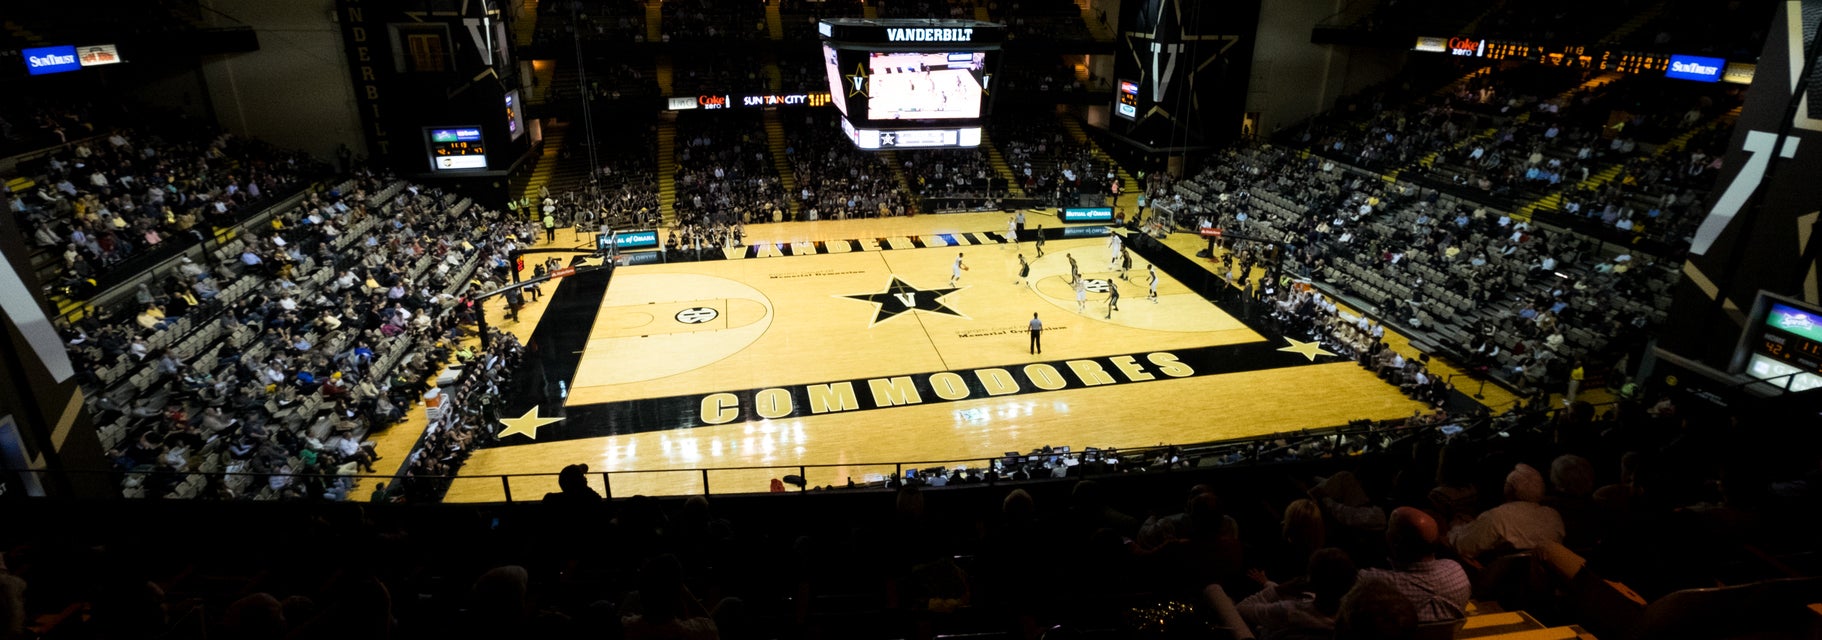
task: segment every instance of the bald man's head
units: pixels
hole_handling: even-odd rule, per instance
[[[1395,509],[1390,513],[1387,529],[1387,539],[1393,560],[1402,563],[1418,561],[1433,554],[1436,541],[1439,536],[1439,527],[1432,517],[1420,509],[1406,506]]]

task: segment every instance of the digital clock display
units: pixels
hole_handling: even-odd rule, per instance
[[[1527,58],[1537,51],[1535,47],[1519,43],[1487,41],[1484,57],[1497,60],[1511,58]]]
[[[1636,74],[1662,73],[1669,67],[1669,56],[1661,54],[1642,53],[1618,51],[1610,51],[1603,54],[1601,69]]]
[[[462,128],[429,129],[428,133],[430,157],[433,169],[439,171],[485,169],[487,165],[482,133],[480,127],[460,127]]]

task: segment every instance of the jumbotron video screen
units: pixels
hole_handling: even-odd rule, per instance
[[[818,24],[823,36],[822,51],[832,99],[844,117],[844,130],[862,149],[977,147],[994,98],[994,79],[1004,33],[1004,25],[966,20],[831,19]]]
[[[871,120],[971,119],[982,118],[983,88],[986,52],[920,52],[892,53],[872,52],[869,61],[872,83],[867,116]]]

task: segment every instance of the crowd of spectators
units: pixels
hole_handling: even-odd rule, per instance
[[[1120,182],[1112,162],[1096,153],[1094,145],[1072,141],[1053,117],[1032,117],[1013,121],[995,123],[992,130],[994,139],[998,144],[1015,179],[1019,180],[1027,196],[1039,199],[1052,206],[1074,206],[1084,195],[1095,196],[1118,195],[1113,191]]]
[[[824,62],[819,55],[796,55],[782,54],[778,66],[781,76],[781,89],[785,94],[800,93],[813,93],[828,92],[830,88],[829,78]]]
[[[1286,275],[1316,279],[1347,291],[1377,308],[1377,315],[1418,335],[1430,336],[1463,360],[1530,389],[1569,381],[1575,372],[1623,373],[1642,347],[1646,330],[1666,320],[1664,299],[1675,274],[1650,256],[1601,249],[1595,241],[1570,233],[1549,231],[1436,192],[1339,171],[1333,163],[1272,148],[1231,150],[1192,180],[1180,182],[1165,208],[1186,210],[1234,233],[1289,243],[1281,258]]]
[[[1373,5],[1367,13],[1351,23],[1338,25],[1349,29],[1373,32],[1385,31],[1403,34],[1436,33],[1458,33],[1478,15],[1486,10],[1484,6],[1466,5],[1448,0],[1388,0]]]
[[[594,44],[616,44],[646,41],[647,33],[646,16],[643,3],[636,0],[552,0],[538,4],[541,15],[537,18],[538,26],[535,36],[536,43],[546,46],[572,46],[575,39]]]
[[[455,476],[472,451],[493,441],[503,397],[509,392],[514,375],[523,359],[524,348],[516,336],[506,331],[489,328],[490,335],[483,348],[465,347],[456,353],[461,370],[449,392],[437,389],[438,408],[427,424],[422,441],[413,449],[399,478],[391,487],[380,483],[368,498],[373,501],[432,503],[440,501],[451,477]]]
[[[22,99],[0,106],[0,155],[12,155],[55,146],[100,133],[97,129],[118,116],[88,103],[80,102],[58,102]]]
[[[599,60],[590,62],[586,70],[588,89],[592,100],[618,100],[628,97],[656,96],[660,93],[655,68],[649,60],[634,62],[627,61],[624,55],[618,60]],[[551,95],[558,99],[573,95],[577,88],[560,75]]]
[[[864,13],[859,0],[781,0],[780,13],[785,40],[815,40],[820,36],[816,24],[824,18],[861,17]]]
[[[1405,102],[1373,95],[1350,100],[1297,134],[1279,138],[1338,160],[1381,172],[1407,167],[1411,175],[1437,180],[1452,192],[1510,210],[1534,201],[1549,206],[1542,213],[1559,214],[1597,231],[1596,237],[1627,243],[1645,239],[1674,251],[1686,245],[1719,167],[1719,156],[1726,143],[1725,128],[1709,128],[1742,102],[1739,88],[1641,77],[1601,78],[1582,68],[1522,67],[1516,70],[1478,74],[1433,95]]]
[[[1569,0],[1545,0],[1522,7],[1512,6],[1499,8],[1478,19],[1473,34],[1478,36],[1510,39],[1525,42],[1578,44],[1595,44],[1654,4],[1646,0],[1616,0],[1596,4]]]
[[[1091,41],[1095,39],[1084,20],[1081,8],[1074,2],[1067,0],[1002,0],[989,4],[989,14],[1008,25],[1008,38],[1020,40],[1067,41]]]
[[[1712,3],[1695,0],[1671,0],[1647,22],[1641,25],[1620,41],[1618,45],[1629,51],[1651,51],[1719,57],[1731,60],[1748,60],[1757,57],[1768,33],[1775,2],[1755,1]]]
[[[1451,630],[1475,609],[1521,611],[1547,625],[1579,624],[1594,635],[1624,637],[1639,620],[1609,608],[1573,606],[1593,590],[1620,589],[1648,603],[1680,589],[1752,582],[1783,574],[1757,549],[1808,550],[1819,497],[1815,451],[1769,456],[1740,442],[1729,424],[1754,424],[1652,398],[1621,403],[1608,411],[1520,409],[1496,418],[1427,416],[1347,435],[1269,443],[1259,463],[1229,466],[1177,465],[1170,472],[1078,477],[1087,456],[1057,481],[918,472],[889,490],[767,496],[603,499],[587,465],[567,465],[541,503],[506,509],[303,506],[242,516],[262,536],[206,536],[222,524],[186,518],[131,534],[86,522],[135,513],[38,519],[6,532],[6,604],[31,617],[80,603],[85,615],[56,616],[57,637],[156,637],[173,628],[203,628],[220,637],[704,637],[836,637],[1043,633],[1113,637],[1410,638],[1420,630]],[[343,554],[257,553],[257,549],[296,549],[325,539],[346,546]],[[151,550],[204,553],[194,562],[145,562]],[[1780,622],[1735,616],[1734,628],[1772,629]]]
[[[877,154],[856,149],[840,128],[836,113],[806,113],[800,121],[794,118],[786,120],[787,158],[792,166],[798,192],[794,196],[807,220],[903,215],[907,213],[909,204],[907,196],[895,183],[889,168]]]
[[[769,92],[769,81],[758,66],[751,64],[751,59],[726,56],[680,58],[674,62],[673,81],[674,95],[737,95],[745,93],[763,94]]]
[[[769,36],[764,2],[760,0],[669,0],[662,5],[663,33],[666,42],[731,41],[763,40]]]
[[[923,210],[994,208],[992,201],[1007,197],[1008,184],[1005,179],[997,175],[986,151],[976,148],[968,149],[900,151],[899,154],[912,194],[923,199]]]
[[[101,139],[82,142],[21,165],[20,174],[36,177],[36,185],[20,193],[6,193],[6,205],[37,249],[59,256],[60,275],[51,283],[55,290],[79,297],[109,283],[111,270],[134,257],[200,242],[217,227],[227,227],[324,173],[323,167],[302,154],[208,130],[183,131],[178,125],[159,133],[141,129],[116,129]]]
[[[1089,90],[1090,86],[1077,79],[1075,66],[1060,56],[1044,56],[1036,58],[1023,58],[1007,63],[1015,66],[1017,72],[1004,74],[1004,88],[1013,91],[1047,93],[1079,93]],[[1097,88],[1106,88],[1105,80],[1091,77]]]
[[[951,19],[973,19],[974,9],[980,3],[975,0],[883,0],[878,8],[880,18],[928,18]]]
[[[478,310],[462,296],[474,277],[483,289],[511,276],[506,258],[514,245],[531,242],[533,226],[440,193],[365,175],[334,190],[310,194],[296,209],[274,216],[269,229],[246,234],[200,262],[184,257],[160,294],[143,287],[127,308],[103,309],[63,328],[79,380],[88,388],[101,439],[128,495],[281,498],[345,498],[355,473],[377,471],[366,437],[400,420],[448,360],[471,360],[474,351],[457,343],[475,324]]]
[[[789,212],[788,202],[769,150],[766,135],[757,115],[728,113],[693,114],[684,112],[677,120],[676,180],[677,198],[674,206],[680,224],[704,231],[740,223],[782,220]]]
[[[1564,191],[1557,211],[1567,220],[1584,222],[1597,236],[1629,243],[1639,239],[1652,240],[1673,251],[1679,251],[1688,246],[1706,208],[1707,195],[1712,190],[1720,168],[1721,157],[1731,131],[1718,127],[1698,136],[1680,149],[1661,148],[1655,153],[1627,159],[1611,181],[1591,187],[1578,185]]]

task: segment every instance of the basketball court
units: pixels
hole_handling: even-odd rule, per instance
[[[527,338],[535,353],[501,417],[521,418],[497,444],[475,451],[460,471],[464,477],[553,472],[570,463],[588,463],[598,490],[601,471],[637,471],[613,476],[613,495],[701,493],[705,479],[715,492],[761,491],[793,469],[700,470],[710,468],[812,466],[801,473],[812,486],[865,482],[894,472],[893,462],[983,458],[1050,445],[1128,447],[1192,443],[1410,415],[1422,408],[1360,366],[1243,322],[1244,310],[1223,308],[1216,294],[1223,283],[1179,248],[1158,244],[1134,249],[1134,267],[1123,281],[1109,266],[1109,241],[1101,227],[1061,228],[1052,221],[1041,259],[1028,231],[1022,244],[1007,241],[1004,215],[975,214],[878,221],[842,221],[807,230],[802,223],[756,226],[750,236],[777,240],[716,252],[702,261],[635,265],[559,281],[537,321],[507,327]],[[506,490],[496,477],[454,481],[446,500],[501,501]],[[534,498],[555,487],[549,477],[513,479],[514,499]],[[1035,312],[1044,324],[1041,355],[1031,353],[1026,326]],[[1079,314],[1068,261],[1073,256],[1089,293]],[[1147,267],[1156,259],[1159,277],[1157,302],[1148,301]],[[1028,279],[1017,278],[1019,255],[1031,262]],[[957,253],[968,269],[950,284]],[[1120,306],[1108,317],[1108,297],[1117,287]],[[856,238],[869,229],[904,235]]]

